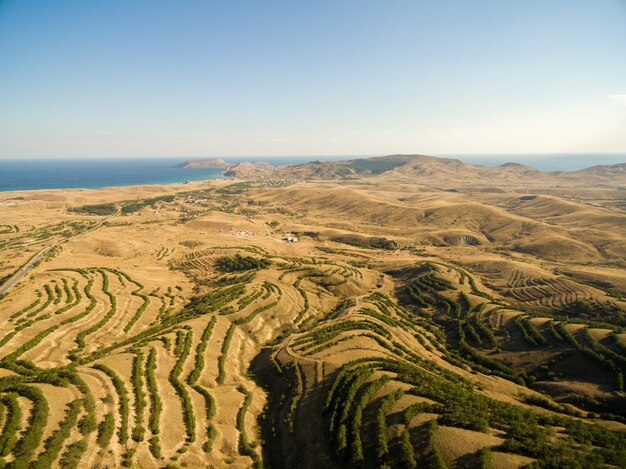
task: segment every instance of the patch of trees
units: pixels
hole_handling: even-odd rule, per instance
[[[240,272],[252,270],[260,270],[265,268],[272,264],[270,260],[263,258],[258,258],[250,256],[243,256],[238,253],[233,256],[223,256],[216,259],[215,264],[216,269],[221,272],[233,273],[234,272]]]
[[[399,245],[397,241],[388,239],[383,237],[368,237],[351,234],[344,235],[340,235],[329,238],[331,241],[361,247],[372,249],[394,250],[398,249]]]
[[[80,214],[91,215],[105,216],[112,215],[117,211],[116,205],[112,203],[105,203],[101,204],[85,205],[77,207],[70,207],[67,211]]]
[[[153,207],[159,202],[172,202],[176,199],[174,195],[165,195],[162,196],[132,201],[126,201],[122,203],[121,213],[125,215],[136,212],[140,210],[145,207],[149,206]]]

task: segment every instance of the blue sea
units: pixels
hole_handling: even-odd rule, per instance
[[[176,168],[175,166],[187,160],[203,158],[188,158],[184,157],[172,158],[157,157],[156,158],[0,158],[0,191],[29,190],[63,188],[99,188],[113,186],[180,183],[186,181],[194,181],[223,178],[221,168],[196,169],[186,168]],[[239,157],[235,158],[224,158],[227,162],[236,163],[246,161],[265,161],[272,164],[300,164],[320,158],[318,157]],[[322,157],[328,159],[336,159],[345,157]]]
[[[151,184],[163,184],[223,178],[221,169],[191,169],[175,168],[176,165],[188,159],[202,159],[181,157],[176,158],[28,158],[0,159],[0,191],[64,188],[98,188],[110,186],[121,186]],[[437,155],[461,159],[468,163],[493,166],[509,162],[515,162],[528,165],[545,171],[560,171],[575,170],[599,164],[613,164],[626,162],[626,154],[567,154],[523,155],[517,154],[487,155],[469,155]],[[244,161],[265,161],[272,164],[299,164],[319,159],[333,160],[342,159],[363,158],[374,155],[346,156],[251,157],[222,158],[229,162],[236,163]]]

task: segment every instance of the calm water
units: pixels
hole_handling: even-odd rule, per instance
[[[119,186],[176,183],[221,178],[222,169],[200,169],[176,168],[175,165],[192,158],[179,157],[181,158],[103,158],[67,159],[45,158],[0,159],[0,191],[26,190],[60,188],[98,188],[110,186]],[[272,164],[297,164],[319,159],[318,157],[290,157],[275,158],[241,157],[224,159],[233,163],[245,161],[266,161]],[[324,157],[329,160],[349,157]]]
[[[125,158],[53,159],[49,158],[33,159],[0,159],[0,191],[60,188],[97,188],[109,186],[120,186],[150,184],[161,184],[221,178],[222,169],[183,169],[174,167],[188,158]],[[534,155],[440,155],[459,159],[469,163],[490,166],[494,166],[508,162],[515,162],[528,165],[545,171],[576,170],[599,164],[613,164],[626,162],[626,154],[566,154]],[[272,164],[298,164],[319,159],[343,159],[356,158],[360,156],[310,156],[308,157],[251,157],[223,158],[227,161],[234,163],[245,161],[266,161]]]

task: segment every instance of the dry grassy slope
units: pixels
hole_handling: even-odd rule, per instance
[[[277,467],[346,466],[361,443],[366,466],[402,466],[407,457],[406,435],[419,464],[441,457],[451,467],[473,467],[481,448],[489,447],[496,467],[516,467],[556,451],[553,447],[530,448],[549,428],[584,460],[591,451],[604,451],[605,461],[618,467],[614,448],[598,448],[613,441],[604,434],[591,445],[576,440],[567,414],[603,413],[602,427],[624,428],[607,413],[623,404],[623,393],[617,389],[616,370],[623,365],[611,355],[617,369],[550,335],[547,317],[581,298],[599,307],[624,304],[604,290],[624,288],[623,272],[605,264],[621,260],[608,248],[599,250],[590,230],[584,230],[585,217],[602,218],[609,228],[621,222],[607,207],[594,207],[552,195],[533,208],[531,199],[517,203],[518,196],[442,192],[408,185],[403,190],[382,180],[366,189],[304,183],[289,189],[241,189],[219,192],[232,182],[92,191],[44,191],[3,198],[0,214],[12,226],[27,220],[44,235],[32,241],[41,246],[67,236],[60,250],[0,301],[0,402],[7,407],[14,391],[23,415],[17,446],[7,450],[3,460],[18,467],[30,458],[55,467],[114,466],[161,467],[167,463],[190,467],[248,467],[264,459]],[[204,191],[112,218],[108,224],[90,232],[79,229],[103,218],[67,213],[68,206],[139,199],[192,190]],[[440,294],[461,309],[446,313],[442,304],[420,306],[407,293],[406,286],[431,273],[451,285]],[[585,329],[575,316],[564,327],[580,345],[621,352],[622,337],[600,325]],[[243,271],[236,288],[215,267],[216,260],[235,253],[272,262],[249,279]],[[323,409],[341,367],[363,370],[353,375],[356,407],[349,405],[341,385],[334,401],[348,412],[329,433],[332,408]],[[337,233],[384,237],[401,242],[402,250],[363,249],[330,241]],[[567,258],[548,245],[543,259],[509,249],[532,244],[548,237],[559,237],[567,243]],[[0,235],[19,240],[2,245],[5,272],[25,257],[21,231]],[[513,404],[502,422],[475,420],[496,402]],[[480,319],[493,332],[496,345],[477,342],[469,327]],[[533,324],[546,343],[529,345],[517,323],[520,318]],[[319,238],[305,236],[295,245],[277,241],[284,231],[321,232]],[[532,438],[510,435],[519,416],[523,422],[537,421]],[[539,312],[538,318],[524,317],[518,308],[524,306]],[[75,231],[55,228],[59,222],[80,223]],[[476,355],[462,348],[458,326]],[[268,237],[263,221],[278,222]],[[344,424],[346,446],[337,450]],[[444,409],[436,403],[442,396],[450,396]],[[513,383],[524,375],[530,388]],[[506,366],[496,371],[485,358]],[[252,231],[252,237],[241,238],[240,230]],[[377,411],[383,402],[383,428]],[[427,423],[438,417],[439,429]],[[548,393],[539,402],[536,391]],[[198,205],[188,198],[207,199]],[[581,253],[570,248],[578,242]]]
[[[574,186],[594,185],[608,187],[619,187],[626,182],[625,164],[598,166],[582,170],[569,172],[543,172],[521,164],[509,163],[494,167],[489,167],[467,164],[455,159],[441,158],[419,155],[389,155],[391,156],[342,161],[317,161],[304,164],[279,167],[274,175],[281,178],[305,180],[374,177],[384,179],[391,178],[416,181],[423,185],[444,188],[453,185],[467,186],[474,185],[487,185],[493,187],[506,188],[512,185],[529,187]],[[238,174],[239,177],[258,177],[255,173],[243,171]]]
[[[569,210],[577,208],[576,216],[564,220],[547,216],[539,218],[536,211],[529,213],[509,209],[511,198],[497,201],[491,198],[488,205],[462,195],[436,193],[405,198],[400,201],[383,192],[372,195],[371,190],[323,189],[294,188],[259,192],[256,197],[277,206],[288,206],[322,225],[336,226],[337,220],[347,220],[355,230],[375,233],[381,231],[403,237],[409,237],[423,244],[481,244],[517,250],[552,260],[585,263],[598,263],[602,261],[620,262],[626,241],[623,234],[623,217],[606,214],[606,210],[594,209],[580,210],[580,206],[570,202],[554,200],[552,210],[561,210],[561,203]],[[605,224],[595,228],[594,222],[601,216]]]

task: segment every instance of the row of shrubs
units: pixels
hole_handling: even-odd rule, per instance
[[[218,319],[214,316],[207,324],[202,334],[200,341],[197,346],[196,351],[194,368],[190,373],[187,380],[190,386],[196,384],[204,368],[205,363],[204,354],[208,345],[208,342],[212,334],[215,325]]]
[[[223,384],[225,379],[225,364],[228,350],[230,346],[234,332],[237,327],[235,324],[231,324],[228,329],[225,336],[222,344],[220,357],[218,359],[218,374],[215,381],[219,384]]]
[[[263,464],[262,459],[250,444],[245,431],[245,416],[252,400],[252,394],[243,386],[241,385],[236,389],[244,395],[244,401],[237,414],[236,421],[237,430],[239,431],[239,451],[242,455],[250,457],[253,462],[253,467],[256,469],[263,469]]]
[[[124,328],[124,332],[129,332],[134,325],[141,317],[149,305],[150,304],[150,300],[148,296],[137,292],[137,291],[130,292],[132,295],[140,297],[143,301],[132,317],[129,321]]]
[[[234,321],[234,324],[239,325],[245,324],[249,322],[254,319],[257,315],[274,307],[278,305],[278,300],[271,303],[263,306],[258,307],[245,317],[239,318]]]
[[[0,456],[8,456],[17,442],[21,419],[21,409],[18,402],[16,393],[9,393],[4,394],[0,399],[0,401],[4,406],[4,426],[0,435]]]
[[[521,315],[517,315],[514,319],[514,322],[520,332],[522,336],[524,341],[528,344],[532,346],[538,346],[547,344],[547,340],[540,334],[535,326],[528,318]]]
[[[82,406],[82,400],[76,400],[69,403],[65,419],[60,424],[59,428],[54,432],[50,436],[44,443],[44,451],[39,455],[34,463],[29,466],[35,469],[45,469],[50,468],[60,452],[65,441],[70,435],[72,428],[76,425]]]
[[[318,328],[310,332],[293,342],[292,346],[299,347],[301,351],[305,351],[316,346],[329,341],[336,337],[341,333],[354,330],[370,330],[388,339],[392,338],[390,332],[377,323],[369,320],[345,320],[345,321]]]
[[[160,431],[160,416],[162,409],[162,404],[156,381],[156,366],[157,362],[156,357],[156,350],[151,348],[146,362],[145,373],[146,384],[150,397],[151,405],[148,426],[152,434],[149,448],[154,457],[160,457],[160,446],[158,442],[158,435]]]
[[[102,364],[96,364],[92,367],[102,372],[110,378],[118,396],[119,405],[120,425],[118,432],[118,440],[121,445],[126,445],[128,438],[129,403],[128,397],[128,393],[122,380],[117,373],[108,367]]]
[[[613,375],[615,389],[619,392],[624,391],[624,381],[622,369],[610,358],[606,355],[606,349],[603,353],[591,347],[581,344],[565,327],[564,323],[560,322],[555,327],[561,337],[567,342],[576,348],[579,352],[595,361],[609,371]]]
[[[183,420],[186,432],[186,441],[190,443],[195,441],[195,416],[193,406],[190,395],[185,386],[179,379],[185,360],[189,356],[193,339],[193,335],[192,331],[188,331],[185,336],[184,343],[181,352],[175,365],[171,371],[168,378],[170,383],[180,398],[183,411]]]
[[[19,383],[14,383],[2,387],[1,391],[15,394],[32,401],[32,406],[28,420],[28,426],[25,430],[20,439],[13,444],[12,452],[14,459],[10,466],[17,468],[27,468],[30,460],[40,443],[44,431],[47,424],[49,409],[47,401],[42,392],[38,387]]]
[[[392,392],[381,399],[376,412],[375,428],[376,440],[375,448],[377,461],[380,467],[382,467],[389,464],[389,450],[387,426],[387,415],[392,405],[405,394],[402,389],[397,389]]]
[[[30,304],[18,311],[12,314],[9,319],[13,320],[14,319],[18,318],[18,317],[39,305],[41,301],[41,293],[38,289],[36,292],[37,294],[37,298]]]
[[[135,402],[135,425],[132,432],[132,439],[137,442],[143,441],[144,437],[145,429],[143,425],[144,410],[146,406],[146,396],[143,387],[143,374],[144,376],[143,362],[144,358],[143,353],[139,352],[134,355],[132,367],[131,378]]]
[[[49,284],[45,284],[44,289],[46,296],[45,301],[37,308],[27,313],[27,317],[31,317],[35,316],[41,312],[49,306],[54,300],[54,294]],[[14,319],[18,317],[25,312],[31,310],[30,306],[12,315],[9,319]]]
[[[296,387],[295,392],[292,399],[289,410],[288,422],[290,433],[293,433],[295,415],[299,402],[301,399],[304,391],[302,375],[301,369],[299,364],[297,360],[294,360],[293,364],[293,368],[295,379]]]
[[[101,269],[99,272],[102,277],[102,291],[109,299],[110,303],[110,307],[108,311],[100,321],[86,329],[83,330],[76,336],[75,341],[76,342],[78,351],[84,349],[85,345],[85,338],[89,335],[95,332],[104,326],[113,316],[116,312],[116,297],[109,290],[109,280],[105,271]]]

